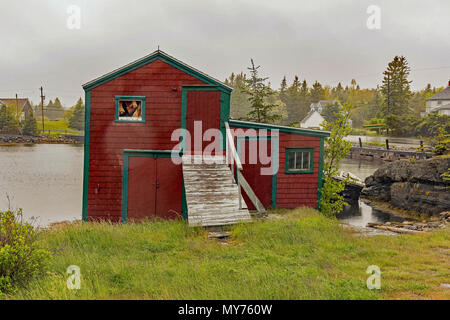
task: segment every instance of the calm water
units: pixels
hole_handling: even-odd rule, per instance
[[[23,208],[24,217],[29,220],[35,218],[37,225],[46,225],[51,222],[77,219],[81,219],[82,201],[82,179],[83,157],[83,145],[43,144],[31,145],[0,146],[0,210],[8,209],[8,195],[10,205],[12,209]],[[375,210],[360,201],[359,205],[348,206],[340,216],[343,221],[356,225],[365,226],[367,222],[380,222],[389,220],[389,216],[381,212]],[[370,175],[378,168],[381,163],[362,160],[347,159],[342,162],[342,170],[349,171],[363,179]]]
[[[35,218],[36,225],[46,225],[50,222],[77,219],[81,219],[82,197],[82,179],[83,145],[43,144],[31,145],[0,146],[0,210],[8,209],[8,195],[11,209],[23,208],[24,217],[28,220]]]
[[[380,222],[380,223],[397,219],[384,212],[376,210],[365,203],[361,200],[356,203],[345,207],[343,211],[337,217],[342,221],[353,225],[365,227],[368,222]],[[347,171],[351,172],[363,180],[367,177],[373,174],[378,167],[384,163],[381,161],[373,161],[353,159],[344,159],[341,163],[341,170]]]

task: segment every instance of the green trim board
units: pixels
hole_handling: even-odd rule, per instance
[[[84,84],[83,87],[86,90],[90,90],[134,70],[142,67],[158,59],[161,60],[174,67],[208,84],[216,85],[223,91],[230,93],[233,89],[220,81],[192,67],[160,50],[158,50],[144,57],[111,72],[89,82]]]
[[[331,132],[325,131],[315,130],[303,128],[298,128],[283,126],[269,124],[252,122],[238,120],[234,120],[230,119],[229,122],[230,126],[234,127],[247,128],[258,129],[279,130],[280,132],[296,134],[309,136],[320,137],[329,137]]]
[[[119,122],[138,123],[145,123],[145,112],[146,110],[145,105],[146,97],[144,96],[115,96],[115,122]],[[141,120],[133,120],[119,119],[119,101],[141,101]]]
[[[85,92],[85,121],[84,144],[84,153],[83,176],[83,180],[82,215],[82,220],[87,222],[88,216],[88,196],[89,174],[89,163],[90,141],[90,126],[91,104],[91,93],[89,90]]]
[[[285,173],[288,174],[309,174],[314,172],[314,148],[294,147],[289,147],[285,148]],[[309,154],[309,169],[307,170],[295,170],[289,169],[289,155],[288,157],[289,152],[297,152],[295,151],[302,152],[308,152]]]
[[[187,91],[220,91],[218,86],[214,85],[182,85],[181,110],[181,129],[186,130],[187,126],[187,122],[186,118],[187,112]],[[225,150],[226,143],[226,139],[225,122],[229,119],[230,109],[230,96],[229,92],[221,91],[220,100],[220,129],[222,136],[221,150]],[[181,150],[185,150],[185,130],[183,133],[181,145]]]
[[[126,224],[127,220],[128,198],[128,188],[129,182],[128,178],[129,162],[129,157],[152,157],[156,159],[160,157],[169,158],[175,158],[183,156],[179,151],[175,150],[146,150],[124,149],[123,152],[122,182],[122,205],[121,222]],[[185,193],[184,181],[183,180],[182,203],[182,216],[185,220],[187,217],[187,207]]]
[[[317,208],[319,211],[320,206],[321,196],[321,190],[323,182],[323,174],[324,154],[324,139],[323,136],[320,140],[319,160],[318,175],[318,180],[317,199]]]
[[[277,183],[277,175],[279,167],[279,145],[278,136],[236,136],[237,148],[237,152],[240,159],[241,155],[241,141],[247,141],[255,140],[257,141],[261,139],[271,140],[271,149],[274,156],[272,160],[272,204],[272,208],[276,208]],[[273,152],[274,149],[277,152]],[[236,181],[238,178],[236,176]]]

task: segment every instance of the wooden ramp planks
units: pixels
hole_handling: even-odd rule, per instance
[[[249,212],[245,206],[245,202],[242,199],[243,209],[239,209],[239,194],[237,185],[232,180],[232,175],[230,170],[225,161],[225,157],[221,156],[212,156],[208,157],[196,156],[183,156],[183,175],[186,193],[186,199],[188,210],[188,222],[190,226],[217,226],[233,224],[251,220]]]

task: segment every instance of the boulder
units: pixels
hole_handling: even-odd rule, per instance
[[[385,201],[390,201],[395,206],[399,208],[416,211],[433,215],[437,215],[450,209],[450,183],[442,179],[442,174],[446,172],[450,166],[450,157],[445,158],[440,158],[411,161],[405,160],[389,163],[382,166],[370,176],[366,178],[365,183],[366,187],[361,192],[362,195],[370,196]]]

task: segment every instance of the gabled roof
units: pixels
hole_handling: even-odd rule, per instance
[[[83,86],[84,90],[90,90],[113,79],[114,79],[143,66],[158,59],[163,61],[176,68],[192,76],[209,84],[218,86],[225,91],[230,92],[234,89],[233,88],[218,80],[198,70],[160,50],[157,50],[146,56],[128,64],[102,76],[86,83]]]
[[[298,128],[285,126],[269,124],[253,122],[237,120],[230,119],[229,122],[230,126],[236,127],[247,128],[259,129],[278,130],[281,132],[297,134],[304,135],[320,137],[330,137],[330,131],[314,130],[315,129]]]
[[[0,104],[11,105],[16,105],[17,101],[21,111],[27,103],[31,105],[29,102],[28,98],[18,98],[20,99],[12,98],[0,98]]]
[[[450,100],[450,86],[448,86],[448,87],[438,93],[437,93],[426,100]]]

